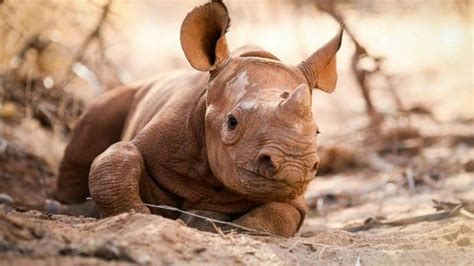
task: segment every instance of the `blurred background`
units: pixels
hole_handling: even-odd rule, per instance
[[[446,200],[474,200],[474,143],[473,2],[468,0],[347,0],[329,1],[317,0],[273,1],[227,0],[232,25],[227,36],[231,50],[247,44],[256,44],[273,53],[284,62],[296,64],[320,47],[336,33],[341,23],[346,31],[338,59],[339,82],[333,94],[315,92],[313,112],[322,133],[319,138],[322,166],[306,196],[312,212],[306,226],[341,226],[370,217],[391,218],[431,211],[431,199]],[[47,0],[0,0],[0,190],[5,200],[32,206],[45,199],[54,188],[55,174],[69,135],[80,114],[91,101],[106,90],[179,68],[191,69],[180,47],[179,34],[182,20],[191,9],[205,1],[123,0],[91,0],[87,1]]]

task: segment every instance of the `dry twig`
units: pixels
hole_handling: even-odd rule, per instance
[[[265,231],[261,231],[257,230],[247,227],[230,222],[224,221],[219,220],[200,215],[187,211],[185,211],[175,207],[164,205],[157,205],[145,203],[143,204],[149,207],[167,210],[179,212],[185,214],[202,219],[203,219],[209,222],[219,224],[225,225],[238,229],[258,235],[264,235],[276,237],[281,238],[281,237],[271,233]]]
[[[380,221],[376,219],[371,218],[366,219],[362,225],[348,226],[341,229],[351,232],[355,232],[372,229],[372,228],[384,226],[402,226],[427,221],[436,221],[452,217],[459,215],[462,215],[469,218],[474,216],[474,214],[470,213],[468,210],[474,207],[474,203],[471,202],[461,201],[457,204],[453,203],[443,202],[432,200],[435,204],[435,208],[438,212],[430,214],[423,215],[400,219],[388,221]]]
[[[114,0],[108,0],[102,8],[102,12],[99,19],[91,32],[87,36],[82,43],[79,48],[71,62],[67,76],[65,80],[64,85],[65,86],[70,82],[72,78],[75,73],[74,69],[77,63],[82,63],[84,59],[87,49],[97,40],[99,48],[100,55],[102,60],[112,73],[117,81],[120,83],[123,83],[123,79],[116,69],[116,68],[106,55],[105,51],[105,45],[103,33],[103,29],[111,12],[111,6]]]
[[[345,22],[344,16],[337,10],[335,1],[315,0],[314,2],[317,8],[322,11],[325,12],[335,19],[344,29],[349,37],[355,45],[355,50],[351,62],[351,67],[361,91],[361,92],[366,104],[366,109],[367,113],[371,119],[372,123],[375,127],[377,129],[383,120],[383,116],[375,107],[371,94],[371,89],[369,85],[369,81],[375,74],[379,74],[384,79],[390,93],[399,111],[408,115],[410,113],[404,111],[406,110],[398,94],[392,77],[382,71],[382,64],[383,58],[381,57],[370,54],[367,50],[359,41],[355,36],[352,30],[347,25]],[[375,66],[371,69],[364,68],[362,60],[370,60]]]

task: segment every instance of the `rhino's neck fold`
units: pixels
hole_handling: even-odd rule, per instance
[[[186,148],[191,152],[187,154],[188,158],[187,160],[190,165],[190,170],[187,176],[192,179],[203,181],[214,187],[221,187],[222,185],[214,175],[213,175],[209,165],[206,142],[205,129],[206,100],[207,94],[207,89],[203,87],[203,89],[193,106],[189,111],[186,117],[185,127],[186,137]]]
[[[206,94],[207,90],[203,89],[197,100],[186,116],[185,129],[186,135],[186,139],[189,146],[196,147],[196,151],[206,152],[205,127],[206,100]],[[204,155],[207,160],[206,154],[197,154],[194,156]]]

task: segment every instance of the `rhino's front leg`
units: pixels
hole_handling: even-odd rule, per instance
[[[302,213],[290,204],[281,202],[273,202],[269,203],[266,203],[254,209],[232,222],[250,228],[284,237],[290,237],[295,235],[299,228],[304,217],[304,213]]]
[[[140,197],[139,187],[139,183],[144,171],[144,162],[141,153],[135,145],[129,142],[120,142],[111,146],[94,160],[92,164],[89,176],[89,188],[91,195],[103,217],[111,216],[126,212],[150,213],[150,211],[143,203]]]

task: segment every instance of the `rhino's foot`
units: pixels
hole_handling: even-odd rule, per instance
[[[254,209],[233,221],[234,223],[257,231],[262,233],[275,235],[283,237],[291,237],[296,234],[304,218],[304,214],[302,213],[293,206],[287,203],[279,202],[269,202],[271,203],[266,203]]]

